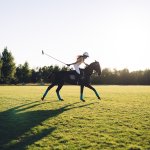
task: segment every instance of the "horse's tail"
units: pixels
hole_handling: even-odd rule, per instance
[[[51,72],[48,77],[49,81],[49,82],[53,82],[55,78],[55,72]]]

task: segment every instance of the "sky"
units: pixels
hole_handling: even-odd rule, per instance
[[[16,64],[24,64],[26,60],[32,68],[53,65],[63,66],[64,65],[46,56],[41,53],[42,50],[52,56],[66,63],[72,63],[76,61],[77,55],[81,55],[85,52],[88,52],[90,56],[86,61],[86,63],[90,63],[96,60],[100,62],[102,68],[118,69],[128,68],[130,71],[150,69],[150,1],[148,0],[0,0],[0,54],[6,46],[12,53],[15,59]]]

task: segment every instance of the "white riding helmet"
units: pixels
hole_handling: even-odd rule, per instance
[[[83,56],[85,56],[89,57],[89,55],[86,51],[85,53],[84,51]]]

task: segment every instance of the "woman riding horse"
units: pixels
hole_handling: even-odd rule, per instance
[[[71,64],[67,64],[67,66],[74,65],[74,67],[78,75],[79,74],[80,76],[80,71],[79,66],[83,63],[87,66],[89,65],[84,62],[84,61],[88,56],[89,58],[89,54],[86,52],[84,53],[82,54],[84,55],[79,55],[77,58],[76,62]]]
[[[84,86],[88,87],[89,88],[94,91],[94,92],[99,100],[100,98],[100,97],[96,90],[90,85],[90,78],[94,70],[100,75],[101,74],[101,70],[99,62],[96,61],[94,62],[89,65],[84,69],[80,70],[82,73],[83,75],[84,73],[84,78],[82,78],[78,80],[77,74],[76,71],[63,71],[53,72],[51,75],[51,85],[48,87],[43,96],[41,99],[44,100],[45,97],[50,89],[56,85],[58,85],[58,88],[56,90],[57,96],[59,100],[63,100],[60,95],[59,92],[64,84],[64,83],[68,83],[73,84],[80,85],[80,100],[85,101],[83,98],[83,92]]]

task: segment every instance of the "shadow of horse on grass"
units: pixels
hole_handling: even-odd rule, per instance
[[[55,110],[37,110],[31,111],[27,109],[29,109],[43,104],[36,101],[34,102],[33,102],[18,106],[7,110],[2,112],[0,112],[0,149],[24,149],[28,146],[39,140],[40,140],[45,137],[52,134],[52,132],[56,130],[58,128],[55,126],[45,127],[43,123],[45,121],[53,117],[56,117],[64,112],[69,111],[69,110],[94,104],[96,102],[78,106],[73,106],[78,103],[80,102],[72,103],[60,108]],[[38,133],[34,133],[32,128],[37,127],[41,125],[40,132],[38,129]]]

